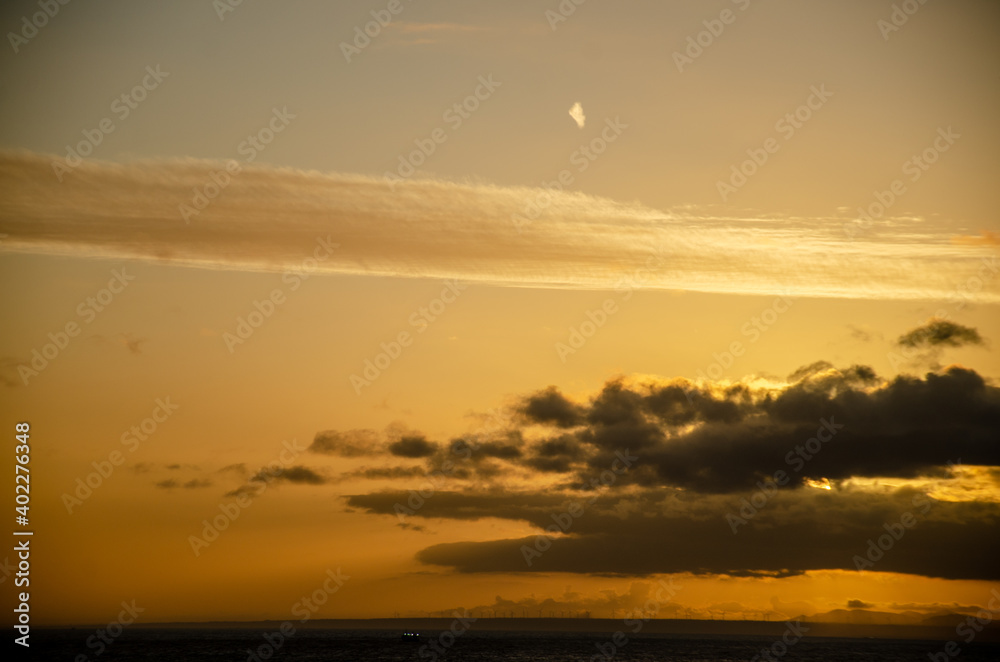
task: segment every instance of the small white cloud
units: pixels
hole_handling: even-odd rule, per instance
[[[580,129],[584,128],[586,118],[582,106],[578,101],[569,109],[569,113]]]

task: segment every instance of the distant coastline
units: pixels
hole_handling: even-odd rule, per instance
[[[776,636],[785,631],[786,621],[762,621],[682,619],[652,619],[643,624],[641,632],[635,635],[622,619],[580,618],[500,618],[484,617],[477,619],[469,634],[479,631],[612,633],[621,630],[630,636],[645,637],[652,635],[753,635]],[[900,639],[946,641],[956,639],[956,627],[962,622],[957,616],[955,626],[946,626],[824,623],[802,620],[809,628],[808,637]],[[449,629],[452,618],[376,618],[372,619],[314,619],[304,624],[295,623],[297,628],[310,629],[437,632]],[[275,620],[261,621],[148,623],[134,629],[272,629],[282,621]],[[1000,642],[1000,624],[993,622],[976,635],[976,642]],[[37,626],[41,629],[67,630],[73,628],[84,629],[98,624]]]

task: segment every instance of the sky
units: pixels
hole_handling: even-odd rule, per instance
[[[909,622],[984,609],[998,585],[996,520],[1000,510],[1000,276],[998,79],[1000,7],[984,0],[899,6],[887,1],[467,2],[69,2],[49,12],[21,0],[3,4],[0,102],[0,418],[7,430],[30,424],[30,524],[30,602],[34,624],[107,623],[131,600],[147,622],[290,619],[304,597],[321,595],[309,619],[445,615],[456,609],[526,615],[655,613],[696,618],[781,619],[859,608]],[[6,603],[14,603],[13,551],[0,572]]]

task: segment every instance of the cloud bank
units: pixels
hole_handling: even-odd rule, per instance
[[[953,579],[1000,580],[1000,541],[995,532],[1000,511],[1000,389],[969,368],[953,366],[920,376],[904,375],[885,380],[867,366],[836,367],[824,360],[800,368],[781,383],[759,380],[706,382],[650,377],[612,379],[588,399],[573,399],[551,386],[512,400],[504,427],[435,443],[412,431],[393,444],[393,430],[367,446],[369,457],[418,459],[424,468],[381,490],[345,496],[348,507],[395,519],[401,527],[419,532],[435,521],[505,520],[527,524],[539,534],[512,539],[470,540],[431,545],[418,552],[418,561],[466,573],[560,572],[640,576],[671,573],[780,577],[821,570],[875,570]],[[975,328],[932,322],[903,335],[918,344],[949,346],[983,342]],[[358,433],[318,434],[311,451],[343,456]]]
[[[313,256],[320,239],[340,245],[314,268],[329,273],[456,279],[496,285],[587,288],[637,287],[708,292],[889,299],[942,299],[955,296],[957,287],[987,263],[995,274],[995,260],[987,246],[956,244],[948,232],[918,221],[893,220],[849,242],[843,218],[812,219],[719,216],[687,210],[666,212],[579,193],[419,179],[391,183],[383,178],[247,166],[226,174],[226,163],[194,160],[150,161],[122,164],[87,160],[58,181],[52,165],[60,159],[27,152],[0,152],[0,230],[2,251],[137,259],[208,268],[281,271],[300,267]],[[1000,303],[999,279],[990,280],[980,289],[963,295],[970,301]],[[181,208],[198,211],[185,220]]]
[[[710,495],[739,493],[754,489],[758,482],[782,470],[794,478],[792,488],[820,480],[843,481],[854,478],[914,478],[946,476],[950,465],[1000,467],[1000,389],[985,382],[977,372],[956,366],[920,377],[904,375],[885,382],[865,365],[840,370],[821,362],[795,372],[791,383],[769,386],[746,383],[694,383],[684,379],[611,380],[587,403],[572,402],[553,387],[520,398],[510,428],[480,439],[462,437],[436,444],[417,434],[370,446],[370,457],[423,459],[428,474],[449,459],[468,458],[468,466],[454,476],[497,479],[542,478],[563,487],[579,486],[613,465],[623,454],[643,459],[617,480],[616,487],[636,486]],[[358,432],[322,433],[309,449],[316,453],[352,457],[350,440]],[[342,439],[343,449],[330,444],[330,439]]]

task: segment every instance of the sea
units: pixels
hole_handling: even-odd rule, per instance
[[[128,628],[108,644],[95,637],[92,629],[32,629],[30,652],[21,659],[69,662],[104,662],[116,660],[171,662],[223,661],[258,662],[277,660],[320,662],[329,660],[397,662],[425,660],[443,662],[539,661],[544,662],[763,662],[767,661],[850,662],[940,661],[979,662],[1000,662],[1000,643],[955,641],[946,652],[946,641],[805,637],[786,645],[780,637],[753,635],[712,635],[638,634],[616,642],[609,633],[506,632],[468,631],[457,637],[445,632],[421,633],[421,641],[404,641],[399,630],[345,630],[301,629],[289,637],[278,637],[273,629],[233,628]]]

